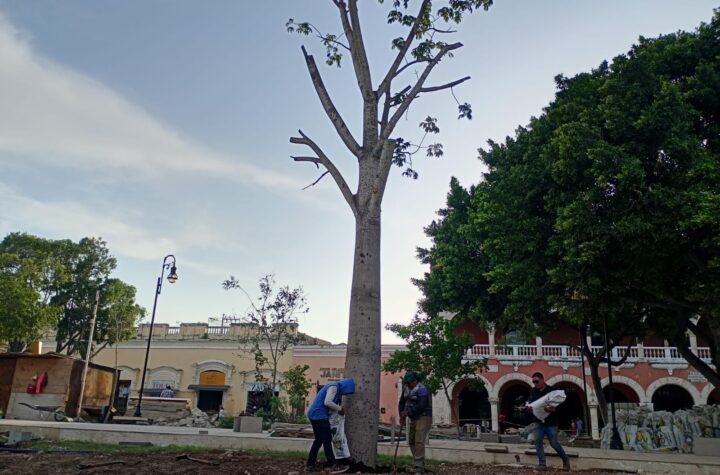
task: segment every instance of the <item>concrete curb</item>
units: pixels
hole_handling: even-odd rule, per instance
[[[96,443],[115,444],[122,442],[142,443],[147,442],[160,446],[176,445],[205,447],[209,449],[288,451],[308,451],[311,444],[309,439],[273,438],[265,434],[236,433],[225,429],[210,429],[158,426],[106,425],[95,424],[8,420],[0,420],[0,431],[31,431],[34,435],[53,440],[91,441]],[[631,473],[673,474],[680,473],[714,475],[720,473],[720,457],[697,456],[689,454],[653,454],[624,451],[620,453],[595,449],[571,448],[567,451],[577,453],[578,457],[570,459],[574,469],[600,469],[621,471]],[[441,462],[516,465],[533,465],[537,463],[535,456],[524,454],[529,446],[521,444],[486,444],[481,442],[449,440],[432,440],[426,451],[427,458]],[[379,453],[392,456],[395,445],[381,442],[378,446]],[[561,462],[551,448],[546,451],[549,465],[560,466]],[[400,446],[399,455],[411,455],[407,446]],[[507,453],[497,451],[498,447],[507,447]]]

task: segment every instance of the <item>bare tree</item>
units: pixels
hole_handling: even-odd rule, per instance
[[[442,144],[424,145],[425,136],[439,132],[435,117],[428,117],[419,125],[424,131],[423,138],[416,146],[394,135],[396,127],[413,102],[424,94],[450,89],[470,79],[465,77],[440,85],[427,84],[430,75],[439,63],[464,45],[458,42],[451,43],[440,40],[456,33],[449,25],[460,23],[464,15],[491,5],[493,0],[461,0],[433,1],[391,0],[387,22],[406,27],[405,35],[392,40],[390,46],[397,51],[392,62],[378,81],[373,81],[362,30],[357,0],[330,0],[339,17],[342,34],[323,33],[311,23],[288,20],[288,31],[317,37],[326,49],[326,64],[340,66],[344,54],[349,54],[362,100],[362,137],[359,142],[350,130],[327,90],[314,57],[302,46],[302,53],[316,93],[328,118],[351,155],[357,160],[358,181],[354,191],[330,158],[316,142],[300,130],[290,141],[308,148],[312,154],[292,157],[295,161],[312,163],[324,170],[313,186],[329,173],[354,215],[356,224],[353,274],[350,307],[346,375],[355,379],[357,390],[348,405],[348,436],[354,459],[368,466],[375,466],[379,406],[381,309],[380,261],[381,205],[390,169],[394,165],[404,168],[403,175],[418,178],[412,164],[412,156],[422,150],[429,156],[442,156]],[[458,103],[460,117],[471,118],[471,105]]]

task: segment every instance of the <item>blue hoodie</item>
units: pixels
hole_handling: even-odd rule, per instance
[[[337,387],[337,392],[333,402],[340,405],[342,396],[348,394],[353,394],[355,391],[355,384],[353,378],[345,378],[338,381],[330,382],[323,386],[314,399],[306,414],[309,420],[314,420],[329,419],[329,413],[328,409],[324,404],[325,396],[329,387]]]

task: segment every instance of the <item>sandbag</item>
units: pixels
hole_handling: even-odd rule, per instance
[[[566,398],[566,393],[562,390],[555,390],[532,402],[527,404],[531,409],[535,417],[544,422],[550,413],[545,411],[545,407],[549,405],[555,407],[559,406]]]

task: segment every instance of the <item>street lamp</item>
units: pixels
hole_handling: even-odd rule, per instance
[[[609,347],[609,341],[608,337],[606,316],[604,316],[603,325],[604,325],[605,349],[607,360],[608,378],[612,419],[612,434],[610,444],[610,448],[614,450],[623,450],[623,444],[618,431],[616,421],[616,416],[614,396],[614,391],[612,378],[611,355]]]
[[[580,350],[581,362],[583,385],[585,408],[584,414],[585,420],[585,427],[588,434],[590,434],[591,429],[590,424],[590,411],[588,401],[588,396],[586,379],[585,362],[583,347],[587,345],[587,337],[590,331],[590,327],[588,324],[585,328],[580,330],[579,333],[581,339],[579,343]],[[588,349],[592,355],[592,348],[590,345]]]
[[[170,272],[167,277],[168,282],[172,284],[176,282],[178,278],[176,264],[175,256],[171,254],[165,257],[162,264],[161,273],[157,280],[157,284],[153,307],[146,351],[143,370],[140,390],[134,416],[137,417],[142,417],[141,408],[148,360],[153,331],[158,296],[160,295],[162,286],[162,280],[166,269],[170,269]]]

